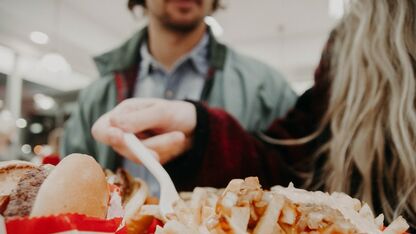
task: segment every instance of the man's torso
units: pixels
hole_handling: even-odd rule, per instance
[[[181,99],[199,100],[201,96],[202,91],[209,68],[208,53],[208,45],[209,37],[206,33],[198,44],[188,53],[179,58],[170,70],[166,70],[149,52],[146,40],[142,44],[140,50],[141,61],[139,65],[139,70],[133,94],[134,97],[150,98]],[[123,167],[135,177],[139,177],[147,182],[151,194],[156,196],[160,193],[157,181],[143,165],[138,165],[129,160],[124,159],[123,163]]]

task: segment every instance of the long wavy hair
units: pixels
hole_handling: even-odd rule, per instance
[[[314,139],[325,129],[330,129],[331,137],[324,145],[320,147],[317,154],[327,157],[323,168],[322,185],[328,191],[341,191],[361,199],[371,206],[380,206],[388,221],[404,213],[408,219],[416,220],[416,115],[415,105],[416,87],[415,76],[416,54],[416,0],[351,0],[346,14],[335,29],[335,38],[332,46],[330,63],[331,91],[327,110],[317,131],[303,139],[283,140],[275,140],[274,143],[283,144],[302,144]]]
[[[328,109],[322,125],[330,125],[332,137],[321,149],[328,157],[324,170],[326,181],[325,186],[330,191],[343,191],[357,196],[370,204],[374,204],[373,195],[378,194],[380,204],[384,213],[389,220],[402,213],[415,220],[416,200],[416,114],[415,106],[416,88],[415,72],[416,58],[416,2],[412,0],[356,0],[351,3],[348,13],[337,28],[337,38],[334,43],[332,74],[333,79]],[[359,173],[361,181],[355,191],[351,191],[353,182],[351,176],[354,170]]]

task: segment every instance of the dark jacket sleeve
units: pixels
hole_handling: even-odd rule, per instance
[[[266,188],[277,184],[286,185],[290,182],[294,182],[299,187],[303,182],[305,172],[309,171],[310,161],[315,148],[317,139],[303,145],[289,146],[267,144],[255,136],[247,133],[232,116],[220,109],[211,108],[196,102],[198,121],[194,139],[194,146],[187,154],[166,165],[167,169],[179,190],[190,190],[196,186],[225,187],[231,179],[252,176],[258,176],[262,185]],[[310,96],[314,94],[311,89],[299,99],[296,107],[288,114],[287,119],[277,119],[265,133],[269,136],[281,139],[288,139],[307,136],[317,129],[311,126],[317,126],[312,116],[300,109],[308,107]],[[306,118],[309,122],[303,122]]]
[[[245,131],[233,117],[221,109],[210,108],[200,103],[194,103],[197,109],[197,124],[194,136],[193,148],[184,155],[165,165],[179,190],[190,190],[197,186],[225,187],[231,179],[252,176],[258,176],[262,185],[266,188],[277,184],[286,185],[292,181],[297,186],[301,186],[308,174],[313,168],[314,158],[313,156],[317,149],[329,136],[325,133],[305,144],[290,146],[285,145],[268,144],[255,135],[251,135]],[[329,90],[329,61],[326,48],[322,56],[320,64],[315,73],[315,84],[298,99],[295,106],[284,118],[275,120],[265,133],[268,136],[279,139],[295,139],[307,136],[315,132],[318,127],[327,107]]]

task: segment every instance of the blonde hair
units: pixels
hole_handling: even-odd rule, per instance
[[[415,29],[415,3],[411,0],[357,0],[352,2],[348,13],[338,27],[333,50],[332,73],[333,80],[328,110],[324,119],[329,122],[332,137],[321,149],[327,152],[328,160],[324,169],[327,180],[325,186],[330,191],[343,191],[357,196],[370,204],[374,204],[373,195],[378,194],[383,212],[389,220],[402,213],[413,215],[416,210],[416,131],[415,90],[416,86],[414,69],[416,56]],[[356,191],[351,191],[353,169],[358,172],[361,180]]]
[[[348,12],[336,28],[335,39],[331,53],[331,93],[327,111],[318,130],[306,138],[290,140],[275,140],[274,143],[291,145],[295,142],[301,144],[317,137],[328,126],[332,137],[317,151],[326,157],[322,175],[324,188],[329,191],[341,191],[352,195],[365,201],[371,206],[378,204],[389,221],[401,214],[405,214],[408,219],[416,220],[416,146],[415,73],[416,49],[415,0],[351,0]],[[352,177],[359,174],[358,178]]]

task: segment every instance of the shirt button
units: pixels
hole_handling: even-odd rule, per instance
[[[165,97],[168,98],[173,98],[173,96],[174,94],[172,90],[166,90],[165,93]]]

